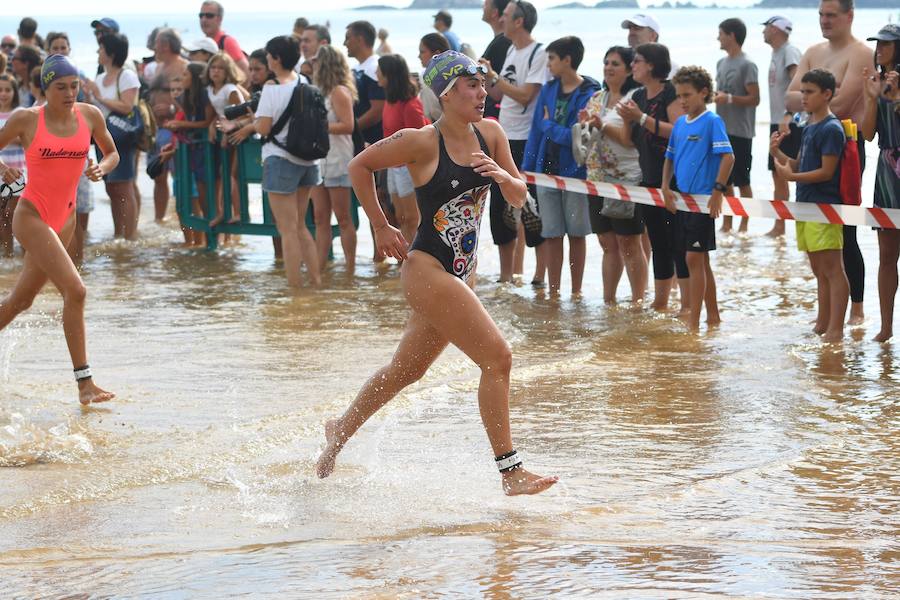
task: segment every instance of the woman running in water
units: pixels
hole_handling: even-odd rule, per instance
[[[0,150],[13,140],[21,140],[26,149],[27,183],[13,217],[13,232],[26,252],[23,270],[11,292],[0,303],[0,331],[19,314],[27,309],[48,280],[59,289],[64,299],[63,326],[79,392],[79,399],[82,405],[110,400],[115,396],[95,385],[87,360],[84,317],[85,287],[66,249],[73,236],[75,225],[75,201],[78,182],[82,171],[95,183],[116,167],[119,157],[102,115],[95,106],[75,101],[79,91],[78,70],[65,56],[53,55],[43,63],[41,80],[47,102],[44,106],[17,111],[10,116],[0,133]],[[0,177],[8,184],[22,175],[20,170],[0,163]],[[98,165],[87,157],[92,136],[104,155]]]
[[[354,189],[373,226],[377,251],[404,261],[401,276],[405,295],[412,311],[401,340],[390,363],[371,376],[344,415],[325,424],[327,444],[316,466],[318,476],[325,478],[333,471],[336,457],[351,436],[374,414],[401,390],[421,378],[449,343],[454,344],[482,369],[478,396],[481,415],[507,495],[540,493],[556,483],[558,477],[540,477],[525,470],[513,446],[510,430],[508,400],[512,354],[497,326],[473,292],[480,220],[488,199],[491,180],[497,182],[511,205],[522,207],[527,190],[512,159],[506,135],[495,121],[481,120],[485,103],[484,69],[462,53],[448,51],[431,58],[423,80],[442,101],[444,115],[436,124],[418,129],[404,129],[368,148],[351,161],[349,171]],[[408,243],[398,229],[389,225],[376,199],[373,172],[406,164],[411,174],[422,219],[408,254]]]

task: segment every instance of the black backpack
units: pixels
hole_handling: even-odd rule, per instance
[[[325,158],[330,148],[327,112],[324,99],[318,88],[299,81],[292,93],[290,103],[274,125],[266,141],[273,143],[298,158],[309,161]],[[283,129],[288,124],[288,131],[285,144],[274,139]]]

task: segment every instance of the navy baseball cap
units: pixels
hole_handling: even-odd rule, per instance
[[[98,20],[91,21],[91,27],[94,28],[102,27],[110,30],[114,32],[120,32],[119,24],[112,18],[105,17]]]

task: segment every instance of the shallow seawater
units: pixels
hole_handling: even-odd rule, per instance
[[[815,285],[794,243],[761,237],[770,224],[757,219],[749,237],[721,237],[714,259],[724,322],[719,329],[691,337],[670,316],[601,303],[599,245],[590,239],[585,299],[552,301],[526,287],[496,285],[497,260],[485,226],[479,294],[514,349],[512,414],[514,439],[532,470],[562,477],[559,484],[541,497],[504,498],[475,402],[479,371],[460,353],[449,349],[426,376],[374,417],[347,447],[332,478],[320,482],[312,468],[323,441],[322,421],[344,409],[365,379],[390,358],[406,315],[396,267],[376,269],[370,264],[371,239],[363,226],[356,277],[348,277],[339,251],[323,291],[288,294],[268,239],[248,238],[215,253],[180,248],[176,226],[145,224],[139,244],[112,242],[107,202],[94,212],[86,266],[90,360],[99,383],[118,393],[115,403],[79,409],[60,323],[61,299],[50,289],[0,336],[0,577],[0,597],[114,596],[181,597],[261,596],[325,598],[522,597],[695,598],[713,597],[874,598],[899,594],[900,418],[896,345],[869,342],[877,329],[876,244],[872,231],[859,232],[868,268],[865,327],[849,331],[843,348],[825,347],[810,333]],[[0,291],[10,288],[21,265],[20,259],[0,263]]]

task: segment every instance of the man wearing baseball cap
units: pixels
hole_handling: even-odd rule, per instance
[[[789,36],[792,31],[792,22],[783,16],[773,16],[762,23],[764,41],[773,48],[768,75],[770,115],[770,134],[778,131],[789,134],[781,143],[779,147],[788,157],[796,158],[800,148],[800,130],[793,121],[793,113],[785,110],[785,95],[802,56],[802,52],[789,42]],[[774,199],[788,201],[790,194],[788,182],[778,175],[774,168],[774,162],[771,154],[768,158],[768,168],[772,173],[774,184]],[[773,227],[767,235],[771,237],[782,237],[785,232],[785,220],[778,219],[774,222]]]
[[[621,22],[621,27],[628,30],[628,43],[629,47],[634,48],[645,43],[658,42],[660,31],[660,26],[654,18],[645,14],[637,14]]]
[[[98,38],[102,35],[109,32],[118,33],[120,30],[119,24],[114,19],[107,17],[91,21],[91,26],[94,30],[94,35]]]
[[[460,50],[460,41],[457,35],[450,30],[453,20],[451,14],[445,10],[441,10],[433,16],[434,22],[432,26],[446,38],[452,51],[459,52]]]
[[[220,51],[215,41],[208,37],[197,40],[192,43],[187,43],[183,44],[184,50],[188,53],[188,57],[190,61],[207,62],[214,55]]]

